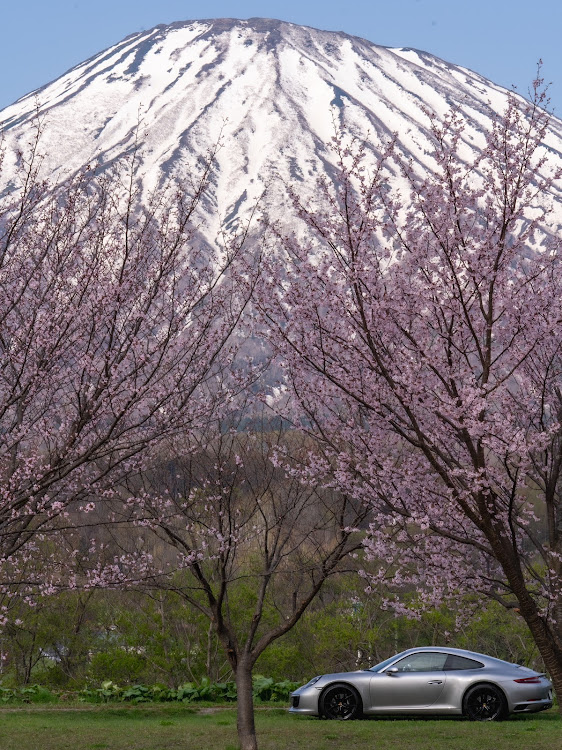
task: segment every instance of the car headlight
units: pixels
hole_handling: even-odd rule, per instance
[[[304,685],[305,688],[308,687],[312,686],[321,679],[322,675],[312,678],[306,685]]]

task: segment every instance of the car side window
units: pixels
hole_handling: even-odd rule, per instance
[[[396,668],[398,672],[418,672],[443,671],[448,655],[435,652],[423,652],[421,653],[415,653],[408,655],[399,661],[392,665],[392,668]]]
[[[480,662],[464,657],[452,654],[449,654],[445,663],[445,671],[462,670],[470,670],[482,668],[485,666]]]

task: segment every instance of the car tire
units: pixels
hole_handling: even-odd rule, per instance
[[[319,703],[319,712],[322,717],[333,720],[349,720],[361,718],[362,714],[362,702],[360,696],[356,690],[348,684],[340,683],[336,683],[327,687],[320,696]]]
[[[506,718],[508,714],[506,700],[502,691],[493,685],[489,684],[480,684],[472,686],[466,693],[463,700],[463,713],[469,720],[476,721],[500,721]]]

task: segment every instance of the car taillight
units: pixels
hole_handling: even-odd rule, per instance
[[[516,679],[514,680],[516,683],[529,684],[540,684],[541,680],[542,679],[538,676],[534,676],[532,677]]]

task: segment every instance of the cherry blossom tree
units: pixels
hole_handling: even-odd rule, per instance
[[[152,468],[123,484],[122,533],[112,523],[113,543],[106,548],[120,551],[90,572],[101,585],[152,588],[171,590],[206,617],[230,664],[237,686],[237,724],[240,747],[244,750],[257,750],[251,675],[258,659],[269,646],[295,626],[331,576],[358,568],[352,554],[361,549],[367,509],[362,501],[330,488],[314,487],[302,480],[311,439],[281,426],[274,428],[260,417],[254,416],[252,430],[248,424],[247,408],[228,420],[208,426],[194,443],[194,435],[171,438]]]
[[[195,217],[212,175],[213,154],[202,160],[190,186],[171,181],[148,196],[136,176],[140,158],[136,151],[119,165],[87,169],[57,186],[41,180],[40,125],[27,154],[19,154],[19,172],[8,181],[0,205],[0,581],[5,607],[14,591],[31,594],[36,585],[48,591],[52,572],[49,565],[37,566],[35,557],[55,544],[53,535],[62,529],[88,522],[87,512],[115,498],[115,488],[130,472],[137,472],[165,437],[200,427],[231,394],[221,384],[221,369],[228,368],[236,349],[231,336],[247,303],[246,288],[238,279],[244,234],[212,249],[198,238]]]
[[[330,456],[334,485],[369,504],[373,514],[366,546],[379,568],[369,585],[385,582],[393,590],[417,588],[420,609],[465,594],[493,597],[525,619],[562,700],[562,395],[560,224],[560,170],[547,147],[549,121],[540,79],[529,102],[510,94],[504,113],[491,115],[479,150],[468,137],[461,115],[453,110],[442,119],[428,113],[434,166],[422,175],[391,141],[377,165],[370,165],[360,144],[344,135],[333,141],[341,170],[336,185],[320,182],[321,201],[304,206],[295,192],[292,198],[313,239],[277,234],[278,255],[270,258],[258,304],[268,329],[268,338],[282,359],[293,400],[292,413],[321,440]]]

